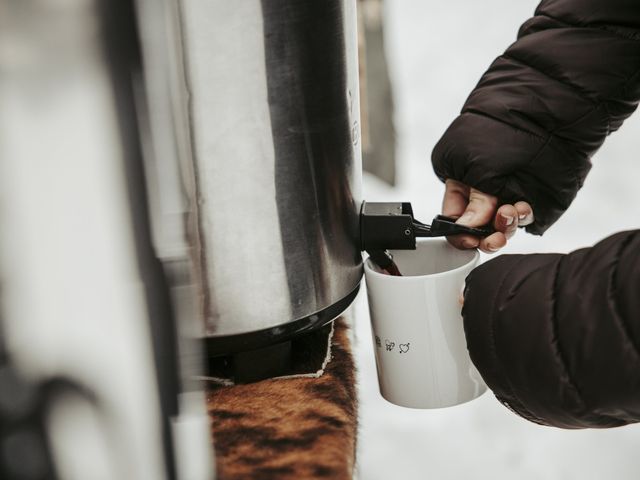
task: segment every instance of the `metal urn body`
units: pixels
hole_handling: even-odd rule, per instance
[[[361,165],[355,0],[329,0],[320,2],[271,0],[234,2],[211,0],[207,2],[183,2],[181,9],[186,82],[189,92],[189,119],[193,158],[188,191],[192,250],[201,292],[199,300],[213,354],[255,349],[326,323],[343,311],[355,296],[363,273],[359,241],[359,224]]]

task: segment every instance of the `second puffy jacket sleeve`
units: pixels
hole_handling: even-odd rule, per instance
[[[536,220],[527,230],[540,235],[566,210],[581,187],[591,166],[590,159],[611,132],[615,131],[636,108],[640,97],[640,3],[636,0],[543,0],[533,16],[520,28],[517,41],[495,60],[466,101],[460,114],[450,126],[433,151],[432,161],[436,174],[443,180],[451,178],[498,197],[501,202],[508,203],[524,200],[532,205]]]
[[[463,312],[465,332],[471,357],[487,384],[501,402],[522,416],[536,423],[566,428],[611,427],[640,421],[640,229],[613,235],[591,248],[582,249],[569,254],[503,255],[476,268],[467,279]]]

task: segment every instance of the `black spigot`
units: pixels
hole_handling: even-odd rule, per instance
[[[377,265],[386,270],[393,266],[393,258],[387,249],[406,250],[416,249],[416,237],[436,237],[463,234],[485,237],[496,231],[489,225],[479,228],[469,227],[457,224],[454,218],[438,215],[433,220],[430,226],[417,220],[413,216],[412,205],[408,202],[363,202],[360,218],[360,236],[361,250],[366,251]]]
[[[416,237],[414,229],[414,220],[411,204],[407,202],[384,203],[376,202],[363,202],[360,219],[360,230],[361,250],[369,252],[378,250],[395,249],[416,249]]]

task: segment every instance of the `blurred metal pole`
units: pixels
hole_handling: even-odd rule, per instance
[[[385,49],[384,30],[384,7],[383,0],[358,0],[359,14],[360,70],[363,142],[363,169],[391,185],[396,185],[396,146],[395,129],[393,119],[394,111],[393,87],[391,82]]]
[[[150,209],[152,240],[154,249],[163,266],[170,290],[178,332],[178,350],[180,381],[178,404],[179,414],[174,418],[173,426],[176,448],[176,465],[179,479],[195,479],[211,478],[215,474],[209,429],[209,419],[206,411],[202,383],[194,379],[202,374],[203,362],[202,340],[205,324],[199,306],[200,284],[194,260],[197,256],[190,227],[194,206],[191,201],[195,189],[188,104],[188,91],[185,79],[184,45],[178,0],[136,0],[144,71],[144,95],[138,95],[138,108],[146,115],[139,115],[142,130],[146,184]]]
[[[190,453],[197,466],[183,469],[187,478],[211,478],[213,474],[203,397],[196,387],[179,382],[174,321],[168,293],[177,291],[169,285],[151,242],[142,165],[140,121],[147,117],[134,8],[131,0],[69,0],[52,2],[0,0],[0,280],[2,287],[2,330],[8,356],[19,373],[35,386],[55,382],[73,386],[57,390],[45,407],[47,432],[58,476],[65,479],[175,479],[174,450]],[[196,369],[198,354],[195,350],[183,371]]]

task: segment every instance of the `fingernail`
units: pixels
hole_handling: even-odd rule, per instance
[[[525,219],[527,215],[525,214],[520,214],[519,216],[519,220],[523,220]]]
[[[509,216],[503,215],[502,216],[505,220],[506,225],[508,226],[512,225],[515,219],[513,216]]]
[[[458,219],[456,223],[462,223],[460,224],[470,223],[473,219],[475,217],[475,213],[467,211]]]
[[[496,252],[501,248],[499,247],[491,246],[487,246],[487,249],[492,252]]]

